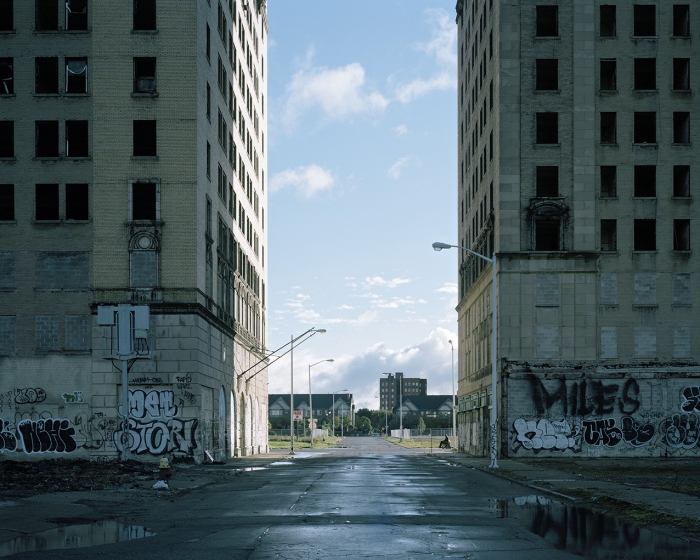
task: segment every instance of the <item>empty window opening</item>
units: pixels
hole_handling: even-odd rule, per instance
[[[633,35],[637,37],[651,37],[656,36],[656,5],[634,5],[634,28]]]
[[[14,31],[13,10],[13,0],[0,0],[0,31]]]
[[[613,144],[617,143],[616,131],[617,133],[616,124],[616,112],[602,112],[601,117],[600,142],[604,144]]]
[[[0,58],[0,94],[14,94],[13,71],[13,58]]]
[[[685,198],[690,197],[690,165],[675,165],[673,169],[673,197]]]
[[[673,5],[673,36],[680,37],[690,37],[690,9],[689,5]]]
[[[639,144],[643,144],[656,143],[656,112],[634,112],[634,143]]]
[[[634,251],[656,251],[656,220],[652,219],[636,219],[634,222]]]
[[[541,37],[554,37],[558,36],[558,6],[536,6],[536,36]]]
[[[66,184],[66,201],[65,199],[66,209],[65,216],[66,220],[89,220],[89,190],[87,184]]]
[[[59,121],[36,121],[35,126],[35,153],[36,157],[59,157]]]
[[[156,92],[156,57],[134,57],[134,87],[133,91],[136,93],[152,93]]]
[[[612,91],[617,90],[616,75],[616,60],[612,59],[613,60],[600,60],[600,89],[606,91]]]
[[[35,93],[40,94],[57,94],[59,91],[59,82],[58,61],[58,57],[37,57],[35,60]]]
[[[59,220],[59,188],[58,184],[37,184],[35,187],[35,220]]]
[[[601,187],[600,192],[600,196],[606,198],[612,198],[617,196],[616,185],[617,170],[616,166],[600,166],[600,180]]]
[[[541,144],[558,144],[558,113],[536,113],[536,143]]]
[[[558,59],[536,59],[536,90],[558,90]]]
[[[673,116],[674,132],[673,142],[679,144],[690,144],[690,112],[674,112]]]
[[[536,197],[559,197],[559,181],[558,166],[538,166],[536,170]]]
[[[539,219],[535,221],[535,251],[556,251],[560,250],[560,219]]]
[[[617,235],[616,220],[601,220],[601,251],[617,251]]]
[[[14,158],[14,121],[0,121],[0,158]]]
[[[65,153],[67,157],[89,157],[88,138],[88,121],[84,120],[79,121],[66,121],[65,124],[66,149]]]
[[[656,197],[656,166],[652,165],[634,165],[634,197]]]
[[[136,182],[132,184],[132,220],[157,220],[156,189],[156,183]]]
[[[14,204],[14,185],[10,184],[0,184],[0,221],[15,221]]]
[[[54,31],[58,29],[58,2],[55,0],[35,0],[35,30],[40,31]]]
[[[133,123],[133,156],[148,156],[152,157],[157,155],[157,122],[154,120],[135,120]]]
[[[656,90],[656,58],[634,58],[634,89],[639,90]]]
[[[673,251],[690,251],[690,220],[682,219],[682,220],[673,220]]]
[[[88,90],[88,75],[87,58],[66,58],[66,93],[86,93]]]
[[[616,30],[616,5],[600,5],[600,37],[614,37],[617,35]]]
[[[66,12],[66,30],[88,30],[88,21],[87,0],[65,0]]]
[[[686,91],[690,90],[690,58],[673,58],[673,90],[679,90]]]
[[[133,30],[156,30],[156,4],[155,0],[134,0],[133,5]]]

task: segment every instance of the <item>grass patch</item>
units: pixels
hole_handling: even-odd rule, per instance
[[[424,439],[406,439],[400,440],[399,438],[391,437],[387,437],[386,440],[392,443],[396,444],[405,448],[413,449],[418,448],[431,448],[431,443],[430,438]],[[438,449],[441,438],[433,438],[432,443],[432,449]]]
[[[287,436],[269,436],[269,448],[271,449],[291,450],[291,438]],[[314,449],[320,449],[333,447],[343,438],[331,436],[327,436],[324,438],[314,438]],[[294,444],[295,450],[300,449],[311,449],[310,437],[301,437],[297,439],[296,438]]]

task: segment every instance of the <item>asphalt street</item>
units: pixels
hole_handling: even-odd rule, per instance
[[[220,468],[218,480],[172,500],[159,499],[154,491],[134,500],[119,516],[121,531],[132,531],[132,540],[86,548],[20,553],[14,558],[122,558],[213,559],[396,558],[467,558],[471,560],[550,560],[582,557],[555,548],[556,540],[542,538],[529,529],[550,522],[555,526],[560,522],[545,515],[576,516],[576,526],[586,521],[586,515],[532,496],[533,490],[474,469],[456,465],[425,454],[425,450],[407,450],[376,438],[345,438],[342,448],[298,453],[294,460],[286,458],[244,471],[234,462]],[[99,543],[104,523],[81,537],[78,547]],[[81,507],[104,508],[106,503],[82,501]],[[533,506],[534,517],[528,518],[523,507]],[[595,539],[594,524],[589,521],[591,537]],[[621,536],[612,540],[626,546]],[[570,532],[565,521],[563,534]],[[548,525],[541,534],[551,533]],[[129,499],[126,493],[119,503]],[[518,510],[514,516],[508,510]]]

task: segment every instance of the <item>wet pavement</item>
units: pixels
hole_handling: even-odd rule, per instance
[[[160,492],[143,488],[83,493],[65,493],[19,499],[0,508],[0,556],[26,549],[12,558],[160,558],[177,559],[360,558],[453,558],[514,560],[649,558],[696,559],[698,544],[646,531],[549,496],[539,495],[531,488],[455,462],[456,454],[428,456],[423,449],[407,450],[377,438],[345,438],[341,448],[299,452],[293,460],[283,455],[236,460],[221,466],[192,468],[180,483],[189,481],[190,487],[177,491]],[[36,552],[42,542],[60,544],[59,534],[69,535],[65,541],[78,547]],[[115,534],[135,537],[105,540]],[[26,548],[9,549],[15,542]]]

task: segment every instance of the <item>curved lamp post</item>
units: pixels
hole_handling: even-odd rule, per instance
[[[451,347],[452,365],[452,384],[453,386],[452,399],[452,436],[454,440],[456,437],[456,393],[455,389],[454,366],[454,348],[453,344],[451,340],[448,340]]]
[[[308,366],[309,368],[309,398],[310,418],[309,422],[310,430],[310,440],[311,448],[313,448],[313,441],[314,443],[313,434],[313,413],[312,400],[311,377],[311,368],[314,366],[324,362],[333,362],[333,359],[325,359],[327,360],[322,360]]]
[[[435,251],[440,251],[443,249],[458,248],[484,260],[492,264],[492,373],[491,385],[492,385],[491,410],[491,461],[489,468],[498,468],[497,459],[498,452],[497,447],[498,436],[497,433],[497,355],[497,323],[496,280],[496,254],[494,250],[493,254],[491,259],[470,249],[457,245],[453,245],[440,242],[436,242],[431,245]]]

